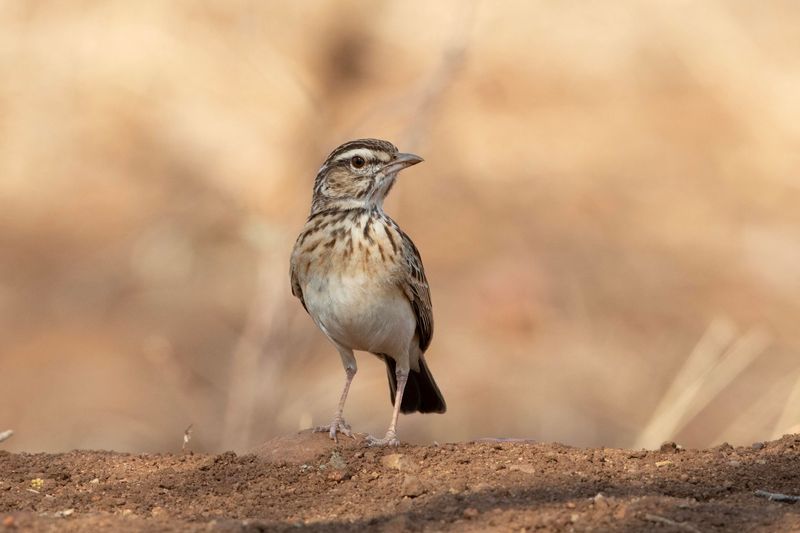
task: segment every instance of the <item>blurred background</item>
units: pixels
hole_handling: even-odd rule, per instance
[[[330,421],[345,377],[338,356],[290,293],[288,262],[293,243],[308,213],[313,177],[327,154],[345,140],[367,136],[387,139],[427,160],[402,175],[385,207],[419,245],[431,285],[437,331],[427,359],[448,401],[448,414],[402,417],[400,438],[417,443],[499,436],[563,442],[571,445],[656,447],[668,439],[692,447],[763,440],[798,429],[800,422],[800,50],[800,4],[787,1],[582,2],[348,1],[257,2],[252,0],[39,2],[5,0],[0,8],[0,429],[16,430],[3,449],[32,451],[100,448],[124,451],[176,451],[192,423],[192,450],[246,450],[269,438]],[[357,431],[383,434],[392,414],[383,364],[363,353],[344,415]]]

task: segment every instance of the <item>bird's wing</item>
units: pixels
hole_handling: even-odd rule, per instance
[[[307,313],[308,311],[304,299],[301,286],[298,277],[296,262],[294,259],[294,251],[292,255],[292,259],[290,262],[290,274],[291,286],[292,294],[299,299]],[[303,234],[297,239],[299,243]],[[294,247],[297,248],[297,243]]]
[[[408,235],[398,228],[397,229],[402,239],[403,247],[405,251],[403,255],[406,269],[406,275],[400,285],[410,303],[416,318],[420,349],[424,352],[430,344],[433,334],[433,320],[432,307],[429,288],[421,258],[418,250]]]
[[[291,282],[292,294],[299,299],[305,310],[308,311],[306,305],[304,301],[302,290],[299,283],[294,265],[291,265],[290,274],[291,278]]]

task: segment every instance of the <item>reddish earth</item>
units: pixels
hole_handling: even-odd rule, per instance
[[[572,448],[564,445],[527,442],[484,442],[374,449],[350,440],[334,445],[322,435],[305,433],[276,439],[247,455],[148,455],[79,451],[56,455],[0,453],[0,530],[117,531],[349,531],[367,528],[386,531],[422,530],[471,531],[796,531],[800,530],[800,505],[776,502],[754,495],[757,489],[786,494],[800,494],[800,435],[749,447],[722,446],[705,450],[682,450],[666,444],[660,451]]]

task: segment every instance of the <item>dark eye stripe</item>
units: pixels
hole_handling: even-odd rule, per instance
[[[334,162],[333,164],[329,165],[329,168],[350,168],[351,166],[351,159],[344,159],[346,160],[342,160]]]

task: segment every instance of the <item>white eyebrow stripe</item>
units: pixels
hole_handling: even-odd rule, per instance
[[[336,162],[352,158],[353,157],[359,155],[368,161],[376,159],[376,158],[383,162],[387,162],[391,159],[389,155],[382,151],[376,151],[366,148],[355,148],[338,155],[334,160]]]

